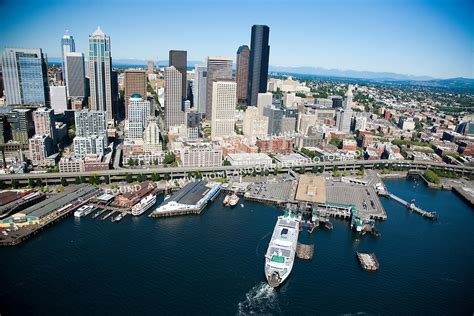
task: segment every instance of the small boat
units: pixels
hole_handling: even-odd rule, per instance
[[[164,201],[168,200],[171,196],[170,194],[167,194],[164,199]]]
[[[222,203],[224,204],[222,205],[228,206],[230,201],[230,195],[226,195]]]
[[[229,205],[232,207],[236,205],[237,205],[237,204],[239,200],[239,198],[235,193],[231,195],[229,199]]]
[[[112,221],[112,222],[116,222],[121,220],[123,218],[123,214],[121,212],[120,214],[113,218]]]

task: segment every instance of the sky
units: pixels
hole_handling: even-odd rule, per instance
[[[188,51],[188,60],[203,60],[208,56],[226,56],[234,58],[238,47],[244,44],[250,45],[250,33],[252,24],[267,24],[270,28],[270,66],[307,66],[346,70],[385,72],[442,78],[465,77],[474,79],[474,0],[468,0],[237,0],[147,0],[73,0],[0,0],[0,48],[10,47],[41,48],[51,57],[60,57],[60,40],[66,29],[74,37],[77,51],[87,53],[88,36],[99,26],[111,39],[113,59],[142,59],[167,60],[169,49],[183,49]]]

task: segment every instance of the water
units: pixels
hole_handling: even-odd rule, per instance
[[[300,234],[300,241],[315,244],[315,256],[312,261],[297,260],[289,280],[276,291],[264,283],[263,258],[279,209],[243,200],[244,207],[224,208],[218,200],[200,215],[158,219],[125,217],[119,224],[90,218],[68,218],[17,247],[0,249],[1,266],[0,313],[5,315],[26,314],[232,314],[358,314],[471,314],[474,310],[474,261],[473,244],[474,211],[452,192],[428,189],[421,182],[403,180],[386,180],[389,190],[405,199],[415,198],[418,206],[438,212],[439,222],[432,222],[410,212],[394,201],[382,199],[389,220],[378,224],[382,237],[365,236],[360,239],[348,230],[348,222],[335,220],[333,231],[317,230],[311,236],[305,231]],[[367,273],[360,268],[355,256],[355,251],[375,252],[382,268],[376,273]]]

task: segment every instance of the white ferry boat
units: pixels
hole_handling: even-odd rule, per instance
[[[153,206],[156,202],[156,195],[152,194],[150,194],[145,197],[139,202],[135,205],[132,208],[132,215],[137,216],[141,215],[142,214]]]
[[[86,216],[91,213],[94,209],[95,208],[91,205],[85,205],[83,206],[82,206],[74,212],[74,216],[78,218],[84,216]]]
[[[299,232],[299,224],[300,220],[296,214],[286,213],[285,215],[279,216],[273,232],[273,234],[265,256],[265,274],[268,284],[273,287],[277,287],[283,283],[288,277],[292,269],[294,261]]]

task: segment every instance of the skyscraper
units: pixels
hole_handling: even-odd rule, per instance
[[[179,50],[170,50],[169,53],[169,66],[173,66],[181,73],[182,87],[182,97],[185,101],[187,98],[187,51]]]
[[[106,113],[103,111],[93,111],[83,110],[75,112],[76,136],[81,137],[88,137],[96,135],[106,137],[107,129],[107,122]]]
[[[164,89],[165,96],[164,107],[165,125],[165,129],[169,130],[171,127],[179,125],[185,124],[185,113],[183,110],[182,85],[182,76],[180,72],[173,66],[169,67],[166,67],[164,71],[165,88]]]
[[[212,98],[211,132],[211,139],[214,140],[219,139],[225,136],[233,135],[234,131],[235,120],[236,94],[236,90],[237,84],[231,79],[217,79],[213,81]]]
[[[237,52],[236,67],[236,72],[237,94],[237,98],[239,102],[246,102],[247,97],[248,85],[249,60],[250,51],[248,45],[243,45],[238,48]]]
[[[90,87],[91,103],[90,108],[93,110],[106,111],[108,121],[112,121],[116,113],[113,113],[112,94],[112,89],[111,85],[112,79],[112,63],[110,41],[110,37],[108,36],[98,27],[89,37],[89,61]]]
[[[86,84],[84,62],[84,54],[77,52],[68,52],[64,54],[64,67],[63,65],[64,72],[63,72],[66,84],[67,90],[67,96],[71,98],[86,98]]]
[[[132,95],[129,101],[128,112],[128,128],[127,137],[131,139],[142,139],[144,130],[147,125],[150,114],[150,101],[145,100],[137,93]]]
[[[75,43],[73,37],[70,35],[66,34],[62,37],[61,42],[62,64],[62,70],[63,76],[65,73],[65,55],[68,53],[75,52]]]
[[[251,40],[251,46],[249,64],[249,74],[248,93],[247,102],[249,105],[256,106],[258,93],[263,93],[267,91],[268,70],[270,46],[269,45],[269,27],[265,25],[252,25]]]
[[[207,85],[207,65],[195,65],[195,76],[193,86],[194,107],[198,110],[196,111],[201,114],[206,114]]]
[[[346,133],[350,133],[351,127],[352,113],[353,115],[352,106],[352,100],[353,96],[352,91],[352,87],[350,84],[345,95],[347,97],[344,101],[344,106],[342,110],[337,114],[337,119],[336,124],[339,131]]]
[[[25,104],[32,104],[49,105],[49,93],[47,67],[46,59],[41,49],[28,49],[6,48],[3,53],[2,60],[3,77],[6,97],[6,105]]]
[[[126,69],[124,75],[124,85],[125,111],[125,118],[128,118],[128,108],[131,96],[134,94],[137,94],[146,99],[147,92],[146,89],[146,73],[144,70],[136,69]]]
[[[213,81],[217,79],[232,79],[232,59],[224,57],[207,57],[207,86],[206,109],[206,116],[209,120],[212,114],[212,101],[213,91],[212,93],[213,85]]]

